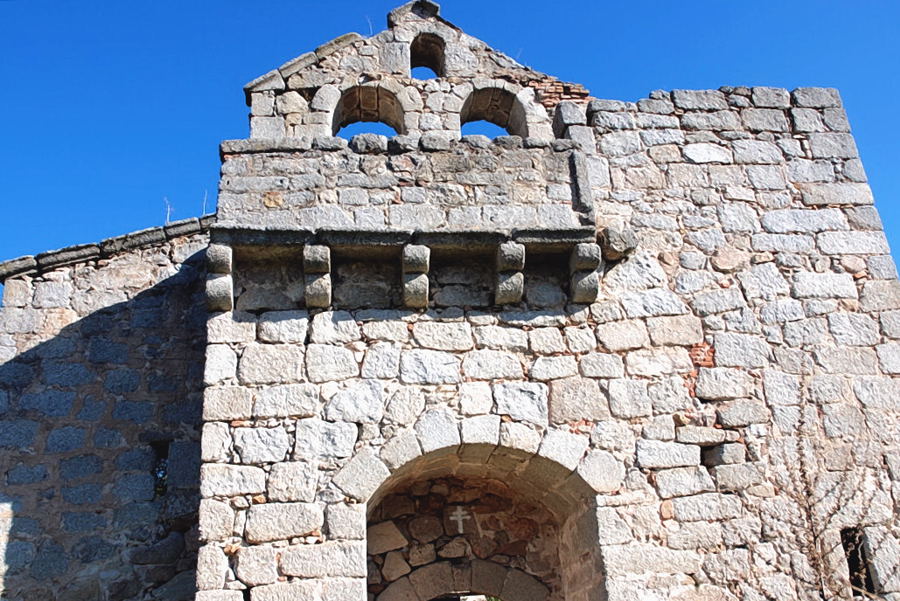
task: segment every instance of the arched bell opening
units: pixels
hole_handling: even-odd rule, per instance
[[[428,79],[445,76],[445,41],[438,35],[431,33],[419,33],[410,45],[410,72],[412,77],[416,79]]]
[[[468,123],[484,121],[491,123],[505,130],[509,135],[528,136],[528,129],[525,117],[525,112],[519,99],[510,91],[499,87],[484,87],[475,90],[468,96],[461,109],[460,120],[462,126]]]
[[[518,450],[486,445],[465,445],[426,454],[397,469],[369,499],[367,520],[368,586],[370,597],[378,601],[463,599],[485,596],[508,601],[561,601],[581,594],[593,599],[605,598],[598,541],[595,494],[579,475],[551,460]]]
[[[375,85],[363,85],[349,88],[343,92],[334,110],[332,130],[335,136],[349,125],[362,122],[367,123],[378,123],[386,125],[398,134],[405,134],[404,111],[400,102],[394,93],[384,87]],[[385,133],[384,127],[373,129],[372,133]],[[363,133],[361,130],[352,133]]]

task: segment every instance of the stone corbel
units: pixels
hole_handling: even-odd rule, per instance
[[[590,303],[595,301],[598,295],[600,275],[600,269],[602,265],[601,247],[594,243],[579,243],[574,246],[570,258],[570,292],[572,303]]]
[[[525,263],[525,246],[515,242],[505,242],[498,247],[496,257],[496,272],[495,304],[499,305],[516,304],[522,300],[524,289],[524,276],[523,271]]]
[[[407,245],[403,247],[402,258],[403,296],[404,305],[411,308],[424,308],[428,307],[429,289],[428,273],[430,266],[430,247],[422,245]]]
[[[306,245],[303,249],[303,262],[306,306],[312,308],[325,308],[330,306],[332,301],[331,260],[330,247],[323,245]]]
[[[232,248],[226,245],[218,244],[210,244],[206,251],[208,273],[206,281],[206,298],[208,310],[216,312],[224,312],[233,310],[234,304],[232,271],[233,257]]]

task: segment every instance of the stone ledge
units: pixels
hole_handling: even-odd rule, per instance
[[[191,218],[106,239],[98,243],[80,244],[41,253],[35,256],[25,256],[0,262],[0,283],[10,277],[27,273],[41,273],[54,268],[100,258],[107,258],[124,251],[150,247],[175,238],[209,231],[215,217],[214,213],[198,218]]]
[[[466,135],[459,138],[445,140],[450,147],[438,149],[406,134],[389,137],[372,134],[359,134],[359,136],[373,136],[385,139],[389,154],[399,154],[422,150],[428,152],[446,152],[462,145],[469,146],[475,149],[484,149],[493,146],[503,150],[522,148],[548,148],[555,152],[565,152],[576,149],[577,145],[570,139],[556,139],[549,141],[517,136],[502,136],[492,139],[479,135]],[[384,153],[373,146],[358,146],[341,137],[320,136],[315,138],[301,137],[265,138],[254,138],[225,140],[220,143],[220,158],[231,155],[277,152],[334,151],[349,151],[359,154]]]
[[[597,235],[594,227],[563,229],[531,229],[484,231],[477,230],[443,231],[337,229],[306,229],[290,230],[259,228],[250,228],[218,223],[211,231],[211,242],[236,246],[297,246],[311,244],[322,244],[338,247],[398,247],[410,244],[418,244],[438,248],[467,249],[497,245],[506,241],[516,241],[528,246],[552,248],[587,242],[596,242]]]

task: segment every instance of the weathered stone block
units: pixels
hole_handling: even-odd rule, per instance
[[[252,543],[260,543],[308,535],[321,529],[324,522],[324,514],[321,506],[313,503],[266,503],[251,506],[247,513],[247,520],[244,533],[247,540]]]
[[[288,547],[282,552],[280,566],[282,572],[288,575],[306,578],[341,577],[365,577],[367,572],[366,567],[366,548],[364,543],[353,541],[337,541],[323,543],[316,545],[302,545]]]

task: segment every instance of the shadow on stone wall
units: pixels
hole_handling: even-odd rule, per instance
[[[0,599],[7,601],[46,599],[114,601],[156,599],[175,601],[194,599],[200,454],[199,442],[206,315],[203,294],[205,267],[201,251],[180,266],[178,273],[141,292],[129,300],[101,309],[62,328],[59,333],[0,365],[0,550],[4,548]]]

